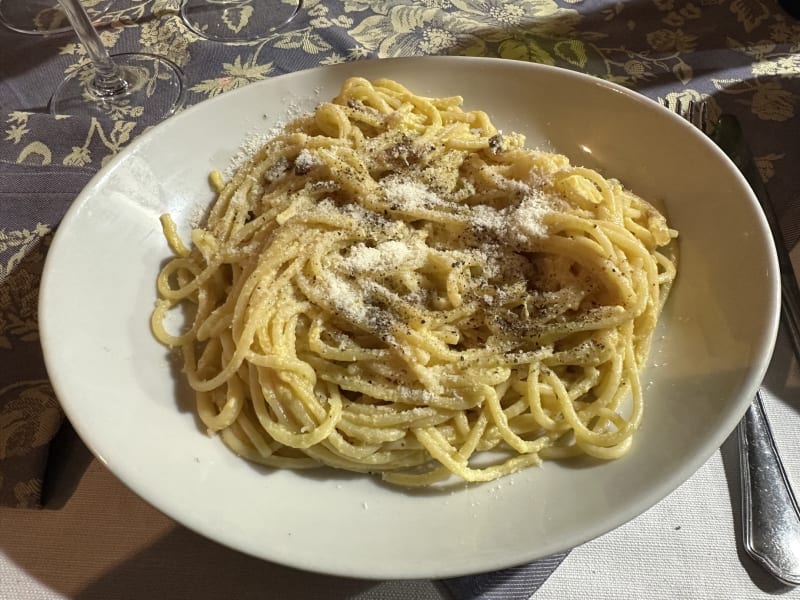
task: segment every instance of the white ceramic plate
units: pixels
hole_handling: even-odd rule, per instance
[[[765,222],[744,180],[717,147],[686,123],[653,102],[619,87],[568,71],[512,61],[440,57],[369,61],[295,73],[252,85],[195,106],[138,138],[92,180],[64,218],[50,249],[41,289],[40,326],[47,367],[57,394],[71,422],[97,457],[136,493],[179,522],[223,544],[278,563],[331,574],[372,578],[430,578],[479,572],[519,564],[583,543],[638,516],[692,475],[735,428],[765,372],[777,331],[778,290],[776,261]],[[157,217],[168,210],[184,228],[212,199],[206,176],[213,169],[226,170],[246,139],[334,96],[346,76],[391,77],[423,95],[463,95],[467,108],[484,108],[502,129],[527,133],[530,145],[558,150],[577,162],[617,177],[642,196],[662,202],[680,235],[680,274],[662,320],[645,377],[646,411],[632,451],[621,460],[602,464],[549,464],[495,482],[444,492],[398,490],[368,477],[330,472],[275,472],[248,465],[201,431],[193,415],[192,401],[166,351],[151,336],[147,322],[155,298],[154,279],[168,252]]]

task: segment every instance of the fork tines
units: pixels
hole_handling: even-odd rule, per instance
[[[700,130],[707,133],[708,123],[708,110],[706,102],[702,101],[688,100],[685,107],[680,98],[675,101],[675,112],[681,115]]]

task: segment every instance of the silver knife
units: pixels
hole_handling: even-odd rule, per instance
[[[743,542],[747,553],[783,583],[800,586],[800,511],[790,483],[779,456],[759,392],[739,425],[740,470],[742,490]],[[778,257],[782,292],[782,316],[790,335],[796,356],[800,361],[800,291],[775,211],[743,134],[739,121],[735,116],[723,114],[711,137],[740,170],[752,188],[760,203],[771,229]]]

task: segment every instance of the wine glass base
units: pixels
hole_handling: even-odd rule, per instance
[[[0,23],[14,32],[33,35],[49,35],[73,31],[66,17],[57,0],[0,0]],[[92,19],[96,19],[104,14],[113,0],[104,0],[86,8],[87,12]]]
[[[163,57],[141,53],[111,55],[127,85],[117,92],[98,91],[93,84],[95,71],[93,65],[88,65],[67,77],[56,90],[50,102],[50,110],[53,115],[92,116],[121,120],[133,120],[146,125],[154,124],[171,115],[183,105],[185,89],[183,74],[179,67]]]
[[[301,0],[185,0],[181,6],[181,16],[185,24],[195,33],[210,40],[225,42],[240,42],[251,41],[263,38],[289,23],[297,14],[301,5]]]

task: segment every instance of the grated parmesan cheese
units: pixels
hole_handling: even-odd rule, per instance
[[[394,270],[403,266],[410,268],[415,268],[423,262],[425,255],[424,247],[421,243],[408,242],[401,240],[390,240],[379,244],[375,247],[369,247],[363,244],[353,246],[343,262],[345,268],[354,272],[381,271]]]
[[[394,210],[409,211],[430,208],[436,205],[442,204],[441,198],[421,182],[415,180],[393,176],[389,176],[380,181],[380,185],[386,195],[386,199]]]
[[[508,221],[510,233],[519,239],[524,240],[539,238],[546,236],[548,232],[547,227],[543,221],[543,217],[547,214],[552,211],[544,195],[540,193],[532,192],[525,196],[519,206],[510,215]]]

